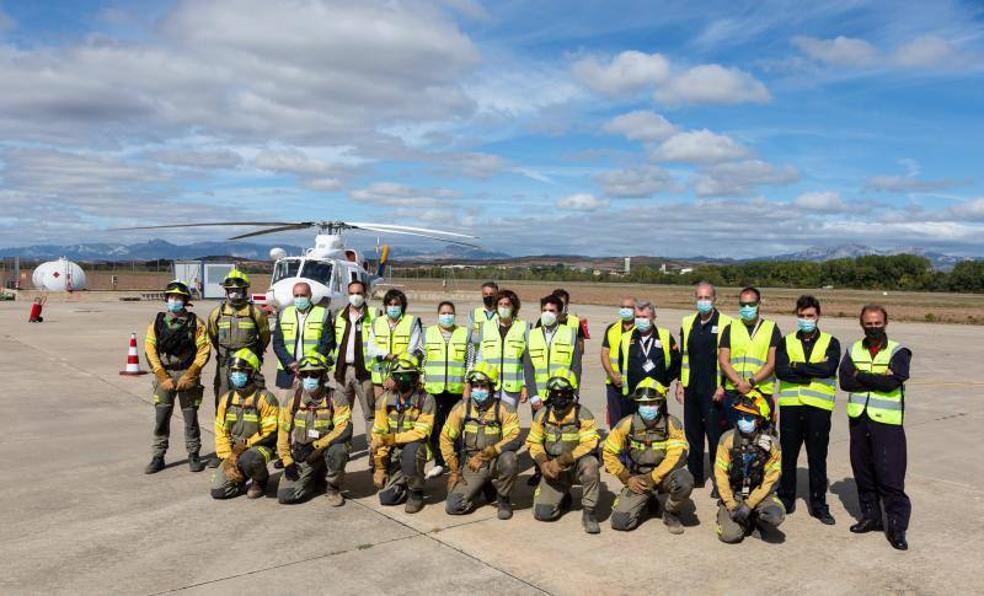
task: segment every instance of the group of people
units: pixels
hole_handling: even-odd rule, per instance
[[[368,306],[366,285],[356,280],[348,285],[348,305],[333,314],[313,301],[309,285],[295,284],[292,303],[280,313],[272,330],[263,311],[248,301],[249,277],[234,269],[223,282],[227,299],[202,321],[188,310],[191,292],[178,280],[165,288],[166,307],[148,328],[145,347],[154,375],[155,430],[149,474],[163,470],[175,400],[182,409],[190,470],[215,467],[210,491],[213,498],[260,497],[268,491],[270,463],[284,469],[276,490],[280,503],[297,503],[323,491],[330,505],[341,506],[346,464],[353,453],[353,413],[357,400],[365,420],[370,469],[380,503],[414,513],[424,508],[426,480],[447,474],[447,514],[469,514],[480,502],[495,503],[501,520],[513,517],[510,496],[520,470],[519,450],[525,445],[536,468],[528,481],[534,487],[533,517],[553,521],[572,507],[572,486],[581,485],[582,528],[593,535],[601,530],[595,511],[600,499],[602,466],[622,483],[609,522],[614,530],[633,530],[649,514],[660,516],[672,535],[685,531],[680,518],[696,486],[705,486],[704,443],[710,455],[712,496],[720,501],[716,529],[722,542],[739,542],[756,530],[768,533],[795,509],[797,455],[805,442],[810,466],[810,513],[826,525],[835,523],[826,504],[826,456],[837,377],[849,396],[851,455],[863,517],[851,532],[882,531],[884,506],[890,543],[903,550],[910,505],[904,492],[905,444],[902,417],[910,351],[886,337],[887,313],[877,305],[865,306],[860,315],[865,334],[842,358],[837,340],[819,329],[820,302],[808,295],[796,302],[797,331],[783,338],[774,322],[759,317],[760,291],[751,287],[740,291],[738,319],[717,311],[715,287],[705,282],[695,287],[696,312],[683,320],[678,341],[668,329],[656,325],[655,305],[627,297],[620,302],[619,319],[605,329],[600,358],[607,377],[607,437],[579,396],[587,324],[570,311],[570,294],[560,289],[540,299],[538,317],[531,324],[521,318],[517,293],[487,281],[482,287],[482,304],[460,325],[452,301],[438,304],[436,325],[425,327],[408,309],[406,294],[395,288],[384,294],[382,311]],[[204,391],[199,374],[215,349],[215,456],[203,458],[197,412]],[[260,372],[270,342],[278,364],[275,396]],[[684,422],[667,413],[667,397],[676,382],[675,398],[684,405]],[[521,439],[519,404],[529,404],[533,419],[525,441]]]

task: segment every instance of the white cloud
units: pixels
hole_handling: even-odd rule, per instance
[[[324,192],[330,192],[338,190],[341,188],[341,184],[338,179],[329,177],[317,178],[309,180],[304,183],[305,187],[312,190]]]
[[[297,149],[285,149],[283,150],[266,150],[259,153],[252,163],[259,169],[283,173],[290,173],[308,175],[318,175],[330,172],[334,169],[329,163],[313,158],[302,151]]]
[[[900,66],[910,68],[922,68],[942,65],[956,56],[956,49],[946,40],[936,35],[924,35],[898,47],[893,54],[893,61]]]
[[[644,198],[660,192],[674,192],[682,189],[667,170],[655,165],[646,165],[638,167],[614,171],[604,172],[595,177],[607,196],[622,198]]]
[[[166,149],[147,153],[147,157],[160,163],[185,167],[202,168],[234,168],[242,164],[243,160],[241,155],[229,149]]]
[[[749,150],[735,141],[729,136],[714,133],[706,129],[677,133],[652,150],[649,156],[656,161],[662,161],[707,164],[717,163],[736,160],[744,158],[750,154]]]
[[[871,66],[880,60],[880,52],[875,46],[861,39],[839,36],[832,39],[821,39],[805,36],[792,37],[792,43],[806,55],[821,62],[836,66],[859,67]]]
[[[603,127],[606,132],[622,135],[631,140],[651,142],[663,140],[676,132],[676,127],[669,122],[661,115],[651,111],[639,110],[620,115],[607,122]]]
[[[595,211],[608,205],[608,201],[596,198],[594,195],[586,193],[577,193],[559,199],[556,204],[558,208],[563,209],[577,211]]]
[[[591,89],[612,96],[636,92],[664,82],[670,74],[670,63],[664,56],[658,53],[648,54],[637,51],[624,51],[616,56],[611,62],[604,64],[596,57],[590,56],[574,62],[572,69],[574,76]]]
[[[946,211],[946,215],[961,221],[984,222],[984,197],[980,197],[952,206]]]
[[[489,178],[501,172],[508,166],[509,162],[501,156],[487,153],[472,152],[451,155],[447,159],[448,165],[445,169],[445,173],[453,175],[461,175],[484,179]]]
[[[748,160],[739,162],[718,164],[704,170],[698,175],[695,185],[695,189],[698,196],[729,196],[749,194],[757,185],[774,185],[789,184],[800,179],[799,171],[793,166],[776,166],[760,160]]]
[[[865,189],[882,192],[931,192],[951,188],[958,185],[957,181],[944,179],[938,180],[919,180],[908,175],[904,176],[898,175],[877,175],[869,178],[865,183]]]
[[[674,76],[664,85],[656,88],[653,95],[655,100],[668,104],[726,104],[749,103],[769,103],[771,96],[765,85],[749,74],[736,68],[728,68],[715,64],[709,64],[694,67],[678,75]]]
[[[842,212],[848,207],[841,198],[839,193],[830,191],[823,191],[821,192],[809,192],[799,195],[793,202],[794,206],[811,211],[826,213],[837,213]]]
[[[454,191],[446,189],[418,189],[391,182],[376,182],[363,189],[354,190],[349,193],[351,198],[355,201],[393,207],[435,208],[448,205],[449,201],[458,198],[459,194]]]

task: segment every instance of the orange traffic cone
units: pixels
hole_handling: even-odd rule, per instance
[[[147,374],[147,371],[140,369],[139,359],[137,349],[136,333],[132,333],[129,342],[129,347],[126,366],[119,374],[125,376],[137,376]]]

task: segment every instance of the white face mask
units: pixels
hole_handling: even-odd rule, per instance
[[[512,312],[511,307],[498,307],[498,314],[501,319],[507,319],[511,318]]]
[[[542,324],[547,327],[550,327],[556,324],[558,318],[556,313],[549,311],[543,311],[540,318]]]
[[[365,297],[360,294],[350,294],[348,297],[349,304],[355,308],[361,308],[365,301]]]

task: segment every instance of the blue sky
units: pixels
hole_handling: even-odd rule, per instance
[[[984,257],[984,196],[978,170],[984,127],[983,41],[981,3],[838,0],[826,2],[553,2],[250,0],[150,2],[0,0],[0,205],[0,245],[146,240],[148,234],[109,232],[110,227],[203,221],[340,219],[421,225],[476,234],[484,248],[516,255],[545,253],[753,256],[796,251],[810,246],[860,243],[883,249],[910,247]],[[152,234],[176,242],[221,238],[223,231],[197,229]],[[286,234],[270,241],[303,245],[310,234]],[[423,245],[393,237],[395,247]]]

